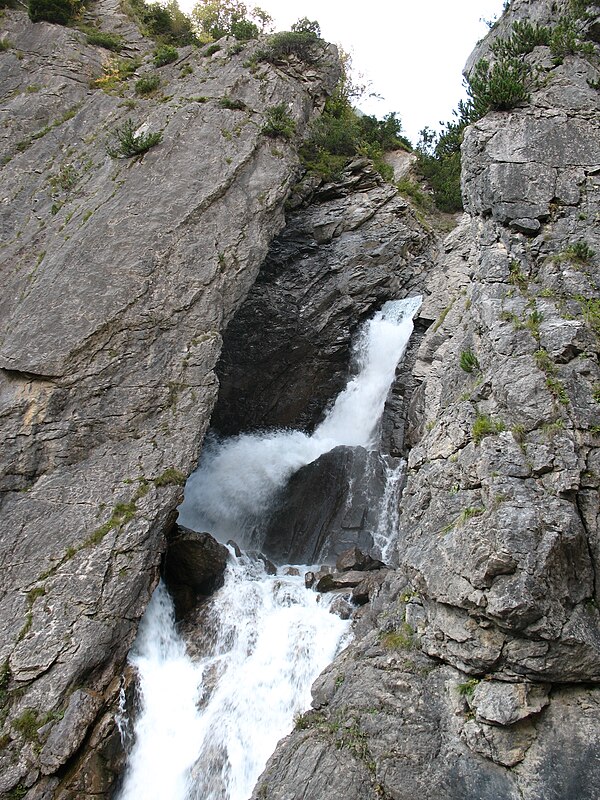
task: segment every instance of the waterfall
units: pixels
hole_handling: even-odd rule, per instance
[[[134,729],[135,740],[118,800],[247,800],[277,741],[291,730],[295,716],[310,706],[310,685],[350,638],[350,625],[328,610],[334,599],[305,589],[303,574],[309,567],[279,567],[275,575],[267,574],[262,561],[231,553],[223,585],[202,609],[203,629],[212,631],[195,661],[187,655],[185,643],[175,628],[172,603],[163,585],[158,586],[142,622],[130,658],[138,673],[140,705]],[[312,436],[290,430],[245,435],[206,446],[199,468],[189,479],[179,521],[196,529],[210,531],[223,541],[231,537],[241,542],[294,471],[340,444],[374,448],[387,393],[412,331],[412,320],[421,304],[421,297],[388,303],[362,328],[353,352],[358,369]],[[390,467],[374,544],[384,554],[397,525],[396,510],[402,468]]]
[[[299,431],[277,430],[264,433],[245,434],[220,442],[213,440],[206,447],[198,469],[187,481],[184,501],[179,510],[179,523],[196,530],[207,530],[223,541],[233,538],[245,544],[255,544],[251,539],[252,531],[269,507],[275,494],[295,471],[337,446],[344,445],[374,448],[380,420],[397,365],[403,355],[413,329],[413,319],[423,300],[418,296],[406,300],[390,301],[363,326],[354,345],[353,356],[359,367],[312,436]]]

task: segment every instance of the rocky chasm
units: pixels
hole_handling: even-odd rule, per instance
[[[11,46],[0,53],[5,124],[0,133],[3,241],[0,352],[1,484],[0,797],[39,800],[110,797],[123,765],[123,749],[115,721],[121,689],[136,683],[125,659],[155,585],[185,479],[195,466],[209,420],[226,435],[274,425],[313,428],[346,379],[352,335],[385,301],[422,292],[425,297],[409,348],[389,396],[382,423],[382,451],[408,459],[392,565],[354,616],[354,640],[313,683],[312,705],[273,753],[251,796],[257,800],[411,799],[417,794],[448,800],[593,800],[600,795],[600,626],[597,577],[600,455],[599,282],[600,159],[598,14],[590,16],[581,34],[592,50],[566,54],[559,64],[544,44],[527,55],[538,76],[528,99],[511,110],[490,112],[467,129],[462,147],[464,215],[446,239],[422,221],[395,187],[381,181],[365,159],[354,160],[335,183],[305,180],[289,195],[301,175],[295,148],[339,76],[335,50],[320,43],[309,65],[295,60],[248,69],[248,55],[227,42],[214,54],[182,47],[179,62],[161,68],[162,99],[136,100],[135,121],[163,131],[163,142],[137,161],[110,159],[104,146],[111,131],[132,115],[133,89],[125,82],[121,96],[91,87],[108,56],[76,30],[29,21],[21,11],[6,10],[2,19]],[[475,52],[467,70],[518,20],[552,25],[569,3],[515,0]],[[85,12],[122,35],[147,68],[152,46],[111,3],[100,0]],[[260,132],[269,107],[285,102],[296,124],[296,139],[271,139]],[[328,475],[344,474],[354,468],[347,454],[321,464]],[[319,483],[318,473],[299,474],[295,486]],[[244,109],[225,108],[224,96],[239,100]]]

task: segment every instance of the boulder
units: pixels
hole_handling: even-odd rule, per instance
[[[223,577],[229,555],[228,548],[219,543],[208,533],[200,533],[178,525],[168,538],[168,544],[164,562],[164,578],[174,599],[178,618],[186,615],[198,598],[208,596],[223,584]]]
[[[356,547],[352,547],[340,554],[337,559],[335,564],[337,572],[343,572],[353,570],[365,571],[382,569],[385,566],[383,562],[373,558],[369,555],[364,553]]]
[[[379,455],[359,447],[342,447],[335,448],[296,472],[280,495],[275,509],[267,523],[262,548],[268,557],[279,563],[298,563],[313,564],[320,561],[334,563],[338,555],[354,545],[369,551],[373,545],[373,534],[377,529],[379,510],[385,484],[385,463]],[[305,502],[307,497],[311,498],[310,503]]]

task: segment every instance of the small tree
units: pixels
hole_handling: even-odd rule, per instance
[[[303,17],[291,26],[291,30],[298,33],[310,34],[316,38],[321,38],[321,30],[318,21],[314,20],[310,21],[307,17]]]
[[[199,0],[192,11],[192,17],[198,29],[200,37],[205,42],[214,41],[228,35],[234,35],[237,39],[245,40],[256,37],[259,32],[259,24],[262,29],[271,22],[270,16],[258,7],[250,10],[242,0]]]
[[[29,0],[28,9],[28,13],[32,22],[36,22],[45,21],[57,24],[67,25],[75,19],[79,14],[83,5],[81,0]]]

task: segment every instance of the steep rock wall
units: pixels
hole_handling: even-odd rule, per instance
[[[413,375],[420,385],[411,398],[409,472],[401,504],[399,568],[358,623],[356,642],[335,661],[313,687],[314,709],[298,721],[297,730],[282,742],[254,791],[253,799],[293,800],[437,797],[441,800],[573,800],[593,800],[600,792],[598,713],[600,706],[600,619],[598,611],[599,349],[598,302],[600,131],[597,57],[567,56],[561,65],[553,65],[546,48],[537,48],[532,56],[545,72],[529,103],[509,113],[492,113],[468,129],[463,147],[463,190],[468,213],[446,242],[429,284],[430,296],[421,314],[436,319],[420,345]],[[532,18],[547,22],[556,11],[550,3],[514,1],[501,27],[531,11]]]
[[[284,102],[296,124],[298,138],[338,78],[336,50],[320,43],[307,63],[245,66],[257,42],[242,50],[226,39],[214,55],[181,47],[177,61],[156,71],[149,54],[154,44],[143,39],[107,1],[86,12],[130,39],[123,56],[138,54],[144,59],[133,79],[145,74],[160,75],[160,89],[148,99],[135,95],[134,80],[103,82],[107,92],[89,82],[115,73],[112,53],[87,44],[81,32],[44,23],[32,24],[21,11],[3,11],[8,46],[0,55],[5,122],[1,130],[2,296],[0,300],[0,412],[3,448],[0,466],[2,590],[0,594],[1,738],[0,796],[38,798],[102,797],[111,784],[110,766],[118,749],[113,717],[124,660],[157,577],[166,532],[182,492],[181,485],[196,462],[218,387],[213,369],[220,352],[222,331],[252,284],[269,243],[283,223],[283,205],[298,170],[295,142],[261,133],[268,109]],[[162,131],[163,141],[139,159],[109,158],[105,142],[129,118],[149,131]]]

